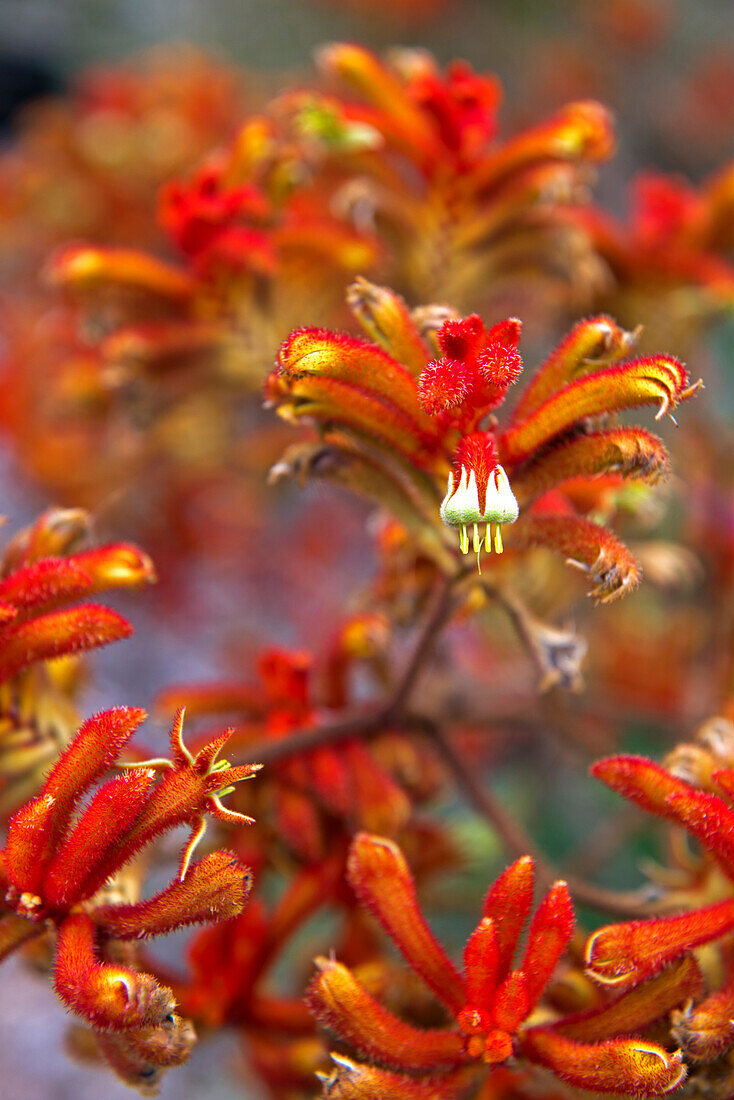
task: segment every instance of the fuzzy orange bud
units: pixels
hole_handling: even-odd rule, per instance
[[[84,913],[76,913],[66,918],[59,928],[54,975],[55,988],[62,1001],[96,1028],[115,1031],[158,1025],[172,1015],[175,1005],[171,990],[160,986],[151,975],[99,962],[95,955],[95,931],[93,921]]]
[[[528,382],[513,412],[512,423],[523,421],[553,394],[558,392],[570,382],[592,372],[596,365],[606,365],[624,357],[634,345],[634,335],[620,328],[612,318],[603,315],[579,321]]]
[[[165,934],[177,928],[195,924],[234,919],[244,910],[251,888],[252,878],[250,870],[229,851],[220,850],[212,853],[190,867],[184,881],[177,880],[156,896],[137,904],[101,906],[95,912],[95,921],[109,936],[120,939],[139,939]]]
[[[87,571],[77,562],[68,558],[45,558],[15,571],[0,582],[0,601],[12,605],[12,609],[35,610],[88,593],[91,587],[91,579]]]
[[[462,1037],[457,1032],[444,1029],[419,1030],[397,1018],[374,999],[343,964],[319,957],[316,961],[318,972],[309,987],[306,996],[307,1003],[320,1022],[349,1043],[366,1058],[373,1058],[396,1069],[413,1070],[431,1070],[457,1066],[467,1060]]]
[[[553,446],[525,465],[519,474],[513,476],[513,487],[518,499],[524,502],[543,493],[572,478],[581,477],[597,477],[605,472],[654,482],[668,470],[668,454],[660,439],[648,432],[638,428],[620,428],[580,436]]]
[[[469,938],[465,947],[463,956],[464,964],[464,975],[467,992],[467,1000],[468,1004],[479,1009],[485,1008],[491,1003],[499,978],[500,955],[497,930],[492,918],[484,917]]]
[[[133,544],[120,542],[106,545],[73,555],[67,560],[79,567],[89,576],[91,581],[90,594],[104,591],[110,588],[122,588],[131,589],[155,582],[156,578],[155,568],[149,556]]]
[[[56,801],[52,794],[42,794],[19,809],[9,822],[5,851],[6,874],[19,894],[35,898],[35,904],[31,908],[40,906],[39,893],[44,872],[45,862],[53,845],[53,841],[59,830]]]
[[[524,971],[515,970],[511,972],[497,990],[495,994],[492,1015],[497,1028],[511,1035],[516,1031],[520,1024],[528,1014],[532,1006],[532,995],[533,991],[530,987]]]
[[[146,717],[146,712],[140,707],[118,707],[103,711],[90,717],[82,724],[70,745],[54,764],[43,787],[43,794],[53,798],[59,825],[64,824],[75,801],[105,773]]]
[[[559,392],[551,395],[534,411],[502,434],[500,451],[503,460],[512,464],[522,462],[552,439],[587,417],[646,404],[659,404],[658,419],[692,395],[701,383],[691,385],[683,365],[673,357],[657,356],[632,361],[591,374],[568,384]]]
[[[484,901],[483,910],[484,916],[493,919],[496,934],[499,956],[498,977],[503,978],[509,972],[517,946],[532,905],[534,885],[534,864],[531,856],[523,856],[510,865],[496,880],[490,888]]]
[[[436,429],[419,404],[414,379],[406,368],[379,347],[360,339],[319,329],[307,328],[294,331],[281,347],[277,362],[281,375],[292,380],[293,392],[307,394],[328,393],[328,388],[312,384],[318,379],[338,384],[334,391],[347,396],[351,387],[355,388],[354,401],[362,393],[383,408],[383,416],[390,414],[412,429],[418,437],[422,432],[430,436]],[[304,385],[307,378],[311,384]]]
[[[82,245],[66,247],[53,256],[46,269],[46,276],[50,284],[79,291],[90,291],[106,285],[116,285],[137,290],[163,298],[184,301],[191,295],[194,284],[184,272],[144,252],[121,248],[103,248]]]
[[[561,881],[554,884],[548,892],[535,913],[529,930],[527,947],[522,964],[522,971],[525,977],[528,1001],[531,1006],[536,1003],[552,975],[559,960],[571,938],[574,925],[573,907],[566,883]]]
[[[605,984],[617,984],[632,980],[637,981],[654,973],[668,963],[696,947],[722,936],[734,928],[734,900],[728,900],[711,906],[676,916],[604,926],[591,935],[586,947],[586,962],[592,977]]]
[[[548,1029],[534,1028],[524,1034],[522,1050],[531,1060],[539,1062],[572,1086],[598,1092],[631,1093],[639,1097],[656,1097],[667,1093],[678,1087],[686,1077],[686,1069],[679,1051],[672,1054],[655,1044],[633,1039],[612,1039],[601,1043],[587,1045],[564,1038]]]
[[[394,843],[384,838],[361,833],[353,841],[348,860],[348,877],[353,889],[364,905],[370,910],[397,945],[407,961],[436,995],[456,1013],[465,1004],[466,996],[462,979],[429,928],[418,905],[413,878],[402,853]]]
[[[522,132],[507,141],[477,174],[477,186],[484,189],[497,185],[501,179],[528,166],[551,160],[605,160],[613,153],[615,139],[611,115],[602,105],[594,101],[581,101],[566,105],[549,120]]]
[[[53,857],[44,875],[41,891],[45,904],[53,908],[68,907],[91,892],[87,887],[88,879],[94,880],[94,869],[138,815],[146,798],[154,775],[153,771],[141,771],[110,780],[98,790]]]
[[[395,359],[414,377],[418,377],[428,363],[430,356],[404,301],[400,296],[389,288],[375,285],[359,277],[348,289],[347,302],[351,310],[372,340]]]
[[[592,765],[590,771],[593,776],[646,811],[675,821],[668,800],[670,795],[679,795],[684,797],[693,789],[686,782],[672,775],[668,770],[643,757],[629,755],[605,758]]]
[[[385,113],[396,135],[411,147],[424,147],[438,153],[439,146],[434,136],[428,119],[412,100],[398,77],[371,51],[357,44],[343,42],[330,44],[319,49],[316,60],[320,68],[337,76],[359,92],[370,104]]]
[[[673,818],[685,827],[696,838],[703,848],[710,852],[717,860],[728,877],[734,880],[734,811],[719,797],[690,787],[686,792],[677,793],[669,795],[666,801]]]
[[[3,635],[0,659],[0,681],[11,678],[30,664],[99,647],[129,637],[133,631],[131,624],[115,611],[96,604],[88,604],[68,610],[52,612],[35,619],[8,627]]]

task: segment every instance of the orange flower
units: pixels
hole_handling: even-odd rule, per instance
[[[437,521],[459,527],[461,551],[468,552],[467,527],[474,527],[474,550],[491,549],[490,526],[496,524],[495,549],[503,550],[499,526],[517,521],[510,546],[542,545],[560,552],[591,574],[594,596],[605,602],[636,586],[640,574],[630,552],[608,530],[575,513],[567,499],[559,508],[549,490],[611,471],[653,482],[666,469],[667,457],[661,441],[640,429],[615,427],[590,431],[590,418],[649,403],[657,404],[660,418],[696,391],[679,361],[665,356],[625,360],[634,338],[605,317],[582,320],[529,381],[506,427],[481,427],[520,373],[519,322],[512,318],[487,330],[478,316],[432,320],[421,329],[421,311],[411,316],[396,294],[360,281],[349,292],[357,319],[380,345],[320,329],[298,329],[280,348],[277,369],[266,383],[266,394],[287,421],[310,420],[319,425],[324,442],[343,455],[341,463],[326,465],[326,471],[389,508],[445,573],[455,569]],[[437,509],[439,479],[448,477],[448,490],[441,509]],[[480,522],[488,525],[486,544],[477,534]],[[519,506],[510,487],[517,480]]]
[[[156,580],[153,564],[145,553],[130,543],[113,543],[90,549],[81,548],[88,539],[88,517],[81,511],[51,509],[40,516],[32,526],[20,532],[5,546],[0,567],[0,639],[2,646],[0,664],[0,802],[7,812],[26,799],[46,766],[72,734],[76,718],[71,702],[78,677],[78,654],[130,637],[133,627],[121,614],[96,602],[78,603],[114,588],[135,589]]]
[[[214,852],[188,869],[193,843],[187,845],[177,881],[154,897],[134,904],[106,904],[99,892],[107,880],[158,834],[183,822],[195,825],[193,839],[200,837],[204,811],[231,819],[219,800],[228,783],[251,777],[256,766],[231,767],[214,763],[222,738],[191,758],[181,739],[180,720],[173,724],[172,739],[174,761],[166,763],[170,774],[156,784],[154,768],[139,764],[132,773],[105,781],[80,813],[78,803],[114,761],[146,716],[140,708],[120,708],[100,713],[83,724],[70,746],[55,764],[37,796],[18,811],[10,821],[5,849],[0,857],[4,887],[0,931],[1,957],[52,927],[57,931],[54,971],[56,992],[67,1006],[102,1035],[115,1034],[111,1064],[121,1071],[123,1053],[128,1055],[128,1078],[159,1075],[160,1068],[186,1060],[194,1037],[188,1023],[176,1015],[173,994],[151,975],[117,963],[110,940],[136,941],[194,923],[231,919],[243,910],[250,888],[250,874],[231,852]]]
[[[518,860],[496,880],[485,900],[482,919],[465,947],[463,977],[434,937],[418,905],[412,876],[399,848],[385,839],[360,833],[353,842],[349,859],[349,880],[360,901],[371,911],[416,973],[444,1005],[452,1021],[446,1028],[421,1029],[399,1019],[382,1006],[344,965],[322,958],[306,997],[313,1013],[328,1029],[382,1069],[374,1069],[337,1058],[336,1076],[327,1082],[325,1095],[367,1095],[366,1081],[375,1073],[376,1096],[386,1094],[392,1076],[396,1096],[426,1096],[446,1074],[446,1090],[435,1095],[453,1095],[453,1082],[467,1084],[467,1068],[477,1063],[493,1067],[509,1060],[540,1064],[575,1087],[653,1097],[675,1089],[686,1076],[681,1057],[642,1039],[614,1037],[641,1029],[684,999],[700,980],[696,971],[661,989],[650,986],[636,1002],[610,1007],[548,1025],[529,1022],[573,931],[573,912],[565,882],[554,883],[531,920],[522,961],[515,963],[517,946],[532,905],[534,868],[529,856]],[[402,1086],[394,1072],[411,1074],[416,1092]]]

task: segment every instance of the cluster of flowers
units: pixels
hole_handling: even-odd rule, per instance
[[[230,919],[242,912],[250,887],[250,873],[231,852],[217,851],[190,866],[192,844],[187,845],[176,880],[166,890],[144,901],[126,903],[114,897],[114,877],[147,843],[180,824],[194,824],[194,838],[200,837],[204,812],[241,819],[219,802],[229,783],[250,777],[254,769],[244,766],[233,768],[217,758],[222,738],[191,756],[182,741],[180,716],[171,731],[173,760],[154,762],[167,765],[167,774],[157,783],[154,768],[142,766],[102,784],[77,816],[80,800],[115,759],[146,715],[138,708],[116,708],[87,719],[49,773],[39,793],[11,818],[0,865],[3,893],[0,937],[2,958],[35,937],[55,933],[53,984],[62,1002],[92,1029],[100,1049],[112,1066],[132,1084],[154,1085],[164,1068],[186,1061],[196,1035],[189,1022],[177,1015],[173,992],[139,967],[133,943],[191,924]]]
[[[105,782],[82,810],[78,802],[120,754],[144,715],[124,707],[87,721],[34,796],[11,817],[2,866],[6,882],[3,938],[7,952],[52,931],[55,935],[54,983],[61,1000],[90,1026],[99,1050],[123,1078],[150,1091],[163,1069],[188,1057],[194,1026],[176,1012],[176,997],[198,1024],[211,1018],[238,1026],[258,1050],[257,1061],[278,1096],[280,1075],[303,1084],[302,1043],[317,1038],[299,1003],[272,997],[267,972],[295,928],[327,901],[345,909],[347,954],[358,967],[370,957],[372,936],[359,935],[358,899],[376,915],[412,965],[455,1018],[455,1026],[425,1033],[389,1015],[344,965],[323,961],[306,999],[317,1017],[376,1064],[367,1066],[340,1057],[325,1086],[329,1095],[437,1095],[458,1095],[481,1081],[476,1066],[544,1067],[576,1087],[654,1096],[678,1086],[686,1071],[682,1059],[645,1033],[702,987],[699,972],[687,961],[664,975],[609,1003],[592,997],[584,1013],[537,1019],[539,1001],[573,933],[573,919],[567,886],[555,883],[532,922],[524,961],[512,967],[533,894],[533,860],[521,858],[498,881],[487,898],[484,917],[465,950],[466,979],[461,979],[419,915],[412,878],[395,842],[363,833],[349,845],[354,825],[386,828],[404,843],[427,845],[430,860],[441,863],[442,835],[423,831],[412,816],[422,782],[400,786],[394,765],[423,719],[407,710],[405,683],[373,719],[363,713],[336,729],[337,751],[322,742],[325,719],[308,695],[309,656],[271,652],[260,663],[262,687],[232,684],[170,689],[161,702],[189,701],[200,715],[230,711],[249,719],[237,733],[203,734],[193,753],[182,743],[182,709],[171,732],[172,758],[124,761],[133,772]],[[444,528],[460,527],[459,550],[467,551],[469,523],[480,556],[479,522],[495,526],[487,549],[502,550],[501,526],[517,521],[518,551],[533,542],[577,555],[602,601],[620,595],[638,581],[634,559],[610,532],[557,503],[558,484],[611,470],[656,478],[668,463],[661,441],[637,428],[593,429],[593,417],[645,403],[657,404],[659,417],[695,392],[679,362],[666,356],[630,360],[631,337],[604,316],[581,323],[532,378],[505,429],[484,426],[521,373],[520,323],[512,318],[487,330],[477,315],[440,317],[420,310],[422,329],[397,294],[361,281],[350,292],[354,311],[382,346],[316,329],[297,330],[285,343],[266,390],[287,419],[321,422],[321,437],[306,448],[335,451],[344,461],[328,463],[350,484],[352,467],[369,469],[355,484],[379,496],[416,534],[449,587],[468,577]],[[7,677],[27,666],[127,632],[110,611],[77,609],[64,636],[54,606],[117,580],[133,584],[153,573],[148,561],[131,547],[116,546],[53,558],[37,556],[62,521],[48,516],[16,542],[4,588]],[[275,914],[242,914],[251,876],[238,854],[218,851],[191,865],[209,811],[232,840],[249,816],[224,807],[220,798],[258,767],[217,760],[226,741],[253,757],[281,761],[269,785],[275,832],[304,865]],[[242,923],[192,946],[192,976],[166,987],[125,952],[123,944],[200,921],[235,918]],[[192,827],[174,884],[147,901],[109,901],[118,876],[149,842],[181,823]],[[348,703],[347,675],[356,658],[380,667],[381,619],[364,615],[338,632],[327,657],[326,707],[338,714]],[[229,962],[219,952],[254,931],[264,957],[255,960],[249,943],[240,986],[216,975]],[[275,837],[247,860],[265,873],[273,868]],[[501,456],[528,509],[521,517]],[[30,565],[16,550],[30,546],[36,554]],[[308,1067],[318,1068],[321,1048],[312,1049]],[[382,734],[369,750],[360,738]],[[449,491],[439,504],[444,473]]]
[[[518,348],[522,324],[512,317],[487,330],[478,315],[442,319],[446,311],[416,310],[411,314],[395,292],[360,281],[349,290],[355,316],[377,344],[320,329],[297,329],[280,349],[277,366],[265,389],[281,416],[294,423],[304,418],[319,425],[319,437],[308,454],[301,446],[279,464],[278,473],[309,466],[386,502],[440,567],[451,573],[456,567],[437,520],[459,529],[462,553],[469,552],[468,527],[472,527],[474,552],[493,548],[502,553],[502,525],[515,524],[512,546],[541,545],[561,552],[589,573],[595,598],[609,601],[637,584],[640,575],[630,551],[607,529],[579,514],[561,492],[566,482],[609,474],[655,481],[667,467],[667,454],[660,439],[637,427],[598,428],[599,419],[638,405],[656,404],[658,420],[692,395],[701,383],[691,385],[682,363],[669,355],[629,358],[635,337],[604,315],[580,322],[534,374],[503,430],[493,416],[493,426],[482,430],[481,423],[498,408],[523,368]],[[324,447],[341,454],[342,462],[323,462]],[[447,494],[438,509],[440,480],[448,476]],[[478,525],[487,524],[486,539],[479,538]]]
[[[26,470],[58,496],[91,507],[115,497],[147,540],[158,527],[181,527],[181,514],[192,514],[187,537],[216,522],[205,496],[257,495],[246,477],[255,460],[241,440],[242,420],[256,428],[261,384],[279,339],[297,324],[341,321],[345,281],[361,272],[377,272],[419,301],[441,296],[462,309],[523,287],[530,273],[551,300],[566,300],[574,287],[598,281],[588,233],[568,213],[586,198],[583,185],[594,163],[610,156],[614,142],[609,115],[598,103],[573,103],[548,120],[506,139],[498,138],[499,83],[458,61],[445,72],[425,53],[406,53],[390,65],[361,47],[340,43],[320,52],[321,84],[276,97],[263,111],[247,115],[232,139],[179,180],[168,181],[155,198],[151,187],[131,190],[148,229],[105,235],[106,224],[125,225],[117,210],[105,209],[101,228],[64,227],[54,240],[79,237],[87,241],[58,249],[45,266],[50,298],[30,290],[5,309],[4,394],[0,415]],[[166,107],[164,76],[137,79],[114,73],[91,84],[101,89],[74,119],[73,139],[89,129],[84,111],[102,102],[93,119],[132,113],[146,125]],[[181,92],[184,119],[211,82],[210,97],[219,85],[193,66],[189,98]],[[34,266],[38,256],[13,246],[10,270],[16,284],[24,256]],[[231,119],[219,118],[209,131],[212,145],[226,137]],[[7,227],[36,224],[32,211],[21,205]],[[158,231],[167,241],[150,248],[150,222],[157,206]],[[148,90],[147,111],[139,105],[141,85]],[[345,90],[327,93],[324,86],[339,81]],[[199,149],[189,149],[191,165],[200,160]],[[92,147],[110,148],[103,133]],[[116,167],[113,182],[127,177]]]
[[[685,338],[732,301],[730,168],[700,188],[645,178],[631,230],[617,229],[588,204],[587,183],[615,146],[609,113],[595,101],[576,102],[508,139],[498,136],[499,82],[459,61],[443,71],[425,51],[396,51],[385,61],[358,45],[334,44],[319,52],[320,81],[284,94],[244,119],[232,75],[192,62],[181,86],[161,61],[144,74],[98,74],[64,113],[50,107],[28,131],[57,137],[69,182],[105,200],[78,204],[90,223],[32,231],[55,155],[17,150],[0,163],[4,195],[25,195],[0,218],[0,242],[11,241],[20,216],[30,243],[19,248],[18,273],[42,250],[80,232],[88,239],[56,249],[46,264],[50,298],[29,293],[22,277],[7,307],[0,417],[22,468],[71,503],[95,506],[123,490],[126,521],[151,535],[174,582],[213,545],[241,558],[259,522],[270,553],[272,514],[259,506],[265,481],[326,479],[378,507],[376,573],[323,645],[315,635],[308,650],[260,648],[256,674],[165,687],[156,707],[174,720],[167,758],[131,741],[146,715],[136,706],[107,710],[77,726],[82,652],[129,636],[128,619],[86,598],[155,580],[151,559],[129,542],[93,546],[86,513],[54,508],[8,543],[0,567],[0,810],[8,826],[0,861],[0,958],[15,951],[48,972],[60,1001],[74,1015],[76,1053],[106,1061],[125,1082],[152,1096],[164,1070],[187,1059],[196,1035],[231,1027],[274,1100],[308,1100],[320,1079],[330,1100],[556,1099],[583,1090],[654,1098],[686,1086],[686,1096],[728,1100],[734,1086],[731,936],[734,932],[734,729],[725,715],[659,765],[638,757],[610,757],[593,766],[597,778],[671,824],[672,867],[652,871],[653,892],[615,893],[557,873],[489,791],[488,766],[510,756],[519,728],[539,750],[551,727],[568,748],[598,756],[591,705],[573,711],[560,689],[579,690],[586,642],[569,626],[550,625],[578,602],[580,587],[553,556],[578,568],[594,603],[615,605],[588,619],[593,651],[634,664],[648,620],[637,610],[612,618],[646,572],[647,589],[683,588],[701,565],[664,540],[640,538],[671,460],[661,438],[626,421],[628,411],[653,405],[661,422],[700,389],[676,355],[639,348],[646,299],[673,311]],[[454,785],[483,813],[514,860],[490,888],[458,969],[434,935],[418,902],[463,860],[454,830],[434,806]],[[732,671],[709,659],[729,634],[734,557],[731,529],[711,531],[719,440],[690,433],[687,469],[702,487],[687,515],[707,521],[696,549],[711,582],[697,643],[712,698]],[[594,309],[529,371],[520,349],[525,317],[531,342],[549,316],[554,324],[581,302]],[[499,644],[494,608],[506,613],[550,700],[539,718],[526,680],[515,693],[513,642]],[[171,829],[189,829],[173,881],[151,897],[145,883]],[[148,952],[142,941],[202,922],[178,968]],[[576,925],[572,901],[633,919],[590,931]],[[662,725],[674,705],[639,661],[647,705]],[[310,584],[308,545],[287,583]],[[602,732],[616,745],[615,718],[602,699]],[[684,683],[688,652],[677,663],[652,659]],[[700,845],[695,858],[681,842],[681,827]],[[397,964],[384,939],[397,946],[412,974]],[[183,742],[183,708],[196,731]],[[357,322],[364,336],[333,330]],[[121,149],[112,167],[98,152]],[[149,170],[135,174],[144,147]]]

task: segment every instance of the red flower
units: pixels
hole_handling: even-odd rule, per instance
[[[275,262],[272,246],[262,226],[270,213],[270,206],[264,194],[253,184],[228,186],[224,178],[224,166],[212,165],[199,170],[189,184],[171,182],[162,189],[159,206],[159,220],[178,247],[204,275],[227,255],[232,262],[238,255],[243,266],[272,273]]]
[[[32,526],[19,532],[5,547],[0,563],[0,681],[3,691],[0,713],[4,727],[0,743],[0,788],[5,811],[16,808],[35,787],[43,771],[69,737],[76,723],[71,699],[77,677],[74,672],[75,661],[48,663],[59,657],[68,658],[131,636],[132,626],[120,613],[89,599],[115,588],[136,588],[156,580],[152,560],[136,546],[126,543],[113,543],[90,549],[80,549],[88,539],[88,516],[81,510],[51,509],[40,516]]]
[[[492,548],[491,525],[495,524],[494,546],[502,551],[501,525],[516,521],[511,547],[538,545],[556,550],[591,574],[593,595],[605,602],[636,586],[640,573],[629,551],[610,531],[577,514],[566,499],[560,508],[548,491],[578,479],[591,480],[608,471],[652,481],[666,469],[667,457],[661,441],[639,428],[613,426],[597,429],[593,419],[644,404],[658,404],[658,419],[696,392],[681,363],[669,355],[626,359],[635,338],[604,316],[581,321],[529,380],[504,428],[485,420],[520,374],[520,322],[512,318],[487,329],[476,314],[463,319],[410,313],[394,292],[359,281],[349,293],[354,313],[377,344],[320,329],[298,329],[283,344],[265,390],[283,418],[318,422],[325,442],[342,452],[343,461],[327,467],[338,479],[387,506],[446,574],[455,570],[437,520],[459,528],[461,550],[469,552],[468,528],[474,527],[473,549]],[[449,478],[444,504],[437,508],[440,483]],[[478,534],[482,523],[488,526],[486,541]]]
[[[205,747],[193,758],[183,744],[179,717],[172,730],[173,761],[151,761],[152,766],[165,765],[169,773],[157,783],[154,768],[140,764],[129,774],[105,781],[80,813],[79,801],[108,770],[146,715],[138,708],[120,708],[100,713],[83,724],[71,745],[56,762],[37,796],[18,811],[10,821],[5,849],[0,855],[4,914],[0,919],[0,953],[3,957],[24,942],[54,927],[57,933],[54,970],[56,991],[65,1004],[103,1036],[102,1048],[119,1071],[127,1059],[127,1078],[156,1076],[160,1068],[186,1059],[194,1036],[188,1024],[176,1015],[172,991],[160,985],[153,976],[117,962],[111,941],[136,941],[194,923],[232,918],[241,912],[250,889],[250,874],[230,852],[214,852],[189,869],[193,842],[186,846],[178,879],[155,897],[129,905],[106,904],[100,890],[140,849],[165,830],[186,822],[194,826],[192,841],[200,836],[205,811],[229,820],[233,815],[219,801],[228,783],[251,777],[257,766],[230,767],[224,762],[214,763],[224,739]]]
[[[256,793],[258,820],[268,822],[287,846],[310,864],[319,864],[331,850],[339,829],[350,835],[355,826],[380,829],[394,836],[405,826],[411,811],[411,796],[418,798],[434,784],[436,767],[433,758],[398,727],[388,726],[367,744],[358,736],[345,738],[336,746],[325,745],[268,767]],[[161,693],[157,705],[163,709],[186,705],[189,720],[225,718],[236,726],[229,748],[249,757],[249,744],[286,739],[296,730],[315,728],[327,717],[349,708],[354,668],[360,663],[374,672],[380,669],[386,642],[386,624],[379,614],[362,614],[343,621],[324,655],[317,661],[307,651],[271,649],[260,655],[255,682],[226,681],[174,686]],[[202,737],[207,741],[211,736],[209,725]]]
[[[529,1020],[553,974],[573,931],[573,912],[565,883],[554,883],[532,918],[522,961],[515,963],[517,946],[533,902],[533,861],[528,857],[518,860],[498,878],[485,899],[482,920],[464,948],[464,975],[457,970],[434,937],[419,908],[411,874],[399,849],[390,841],[360,833],[353,842],[349,862],[349,880],[359,899],[374,915],[410,965],[443,1004],[453,1022],[445,1028],[420,1029],[400,1019],[383,1007],[344,965],[322,958],[307,995],[312,1011],[327,1028],[380,1068],[372,1068],[337,1058],[336,1076],[328,1081],[325,1095],[367,1095],[367,1089],[350,1093],[347,1086],[373,1076],[374,1095],[386,1095],[391,1078],[398,1096],[429,1097],[431,1087],[441,1087],[437,1095],[453,1095],[453,1086],[472,1080],[471,1064],[498,1065],[510,1059],[542,1065],[575,1087],[653,1097],[674,1089],[686,1075],[679,1054],[669,1055],[661,1046],[638,1039],[613,1037],[639,1030],[683,1000],[699,980],[697,971],[664,988],[648,987],[637,1003],[609,1006],[583,1016],[535,1026]],[[415,1090],[402,1086],[394,1071],[411,1074]],[[445,1089],[435,1083],[446,1078]]]

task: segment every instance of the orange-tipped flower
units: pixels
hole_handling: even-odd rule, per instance
[[[501,875],[486,897],[483,917],[464,949],[464,977],[459,974],[431,932],[417,902],[412,876],[398,847],[385,839],[360,833],[352,843],[348,866],[349,881],[360,899],[374,914],[409,964],[450,1011],[453,1021],[449,1027],[424,1029],[413,1026],[385,1009],[346,967],[332,960],[317,959],[318,972],[309,988],[307,1000],[318,1021],[373,1063],[385,1068],[378,1071],[338,1057],[336,1074],[325,1083],[339,1095],[360,1096],[368,1081],[380,1097],[390,1082],[398,1096],[452,1096],[455,1084],[482,1065],[494,1067],[511,1059],[541,1064],[576,1087],[653,1097],[671,1090],[686,1076],[681,1057],[641,1038],[606,1038],[619,1029],[643,1028],[701,988],[696,965],[682,963],[673,982],[656,980],[626,1006],[602,1007],[551,1026],[530,1026],[528,1019],[539,1002],[572,935],[574,920],[567,888],[561,881],[553,885],[534,914],[522,962],[515,961],[517,944],[532,903],[533,865],[529,856],[517,861]],[[411,1074],[406,1092],[395,1074]]]
[[[160,985],[152,975],[119,964],[119,958],[108,946],[111,940],[138,940],[196,923],[228,920],[242,913],[251,885],[250,871],[229,852],[213,852],[186,872],[195,841],[201,834],[206,809],[230,820],[250,820],[225,809],[219,799],[229,788],[221,786],[249,777],[255,769],[247,765],[234,768],[216,759],[223,739],[207,744],[193,757],[182,742],[180,715],[172,732],[173,759],[140,766],[99,786],[81,813],[78,802],[116,759],[146,715],[138,708],[118,708],[89,718],[51,771],[37,797],[13,815],[0,865],[5,915],[0,918],[0,957],[51,925],[57,930],[54,972],[56,990],[64,1003],[101,1034],[124,1032],[130,1038],[110,1051],[113,1066],[121,1065],[127,1056],[147,1057],[155,1067],[177,1063],[187,1055],[193,1037],[176,1014],[172,991]],[[98,890],[157,834],[185,821],[195,825],[192,841],[187,846],[179,878],[154,898],[121,906],[99,898]],[[168,769],[164,779],[156,780],[156,766]]]
[[[599,1092],[620,1093],[652,1098],[663,1095],[676,1089],[685,1079],[687,1070],[679,1051],[671,1054],[659,1045],[638,1040],[620,1038],[592,1044],[584,1044],[566,1039],[553,1031],[536,1028],[529,1031],[526,1041],[526,1054],[574,1087]]]
[[[317,422],[328,446],[342,452],[344,463],[333,465],[339,480],[391,509],[443,571],[447,568],[443,534],[435,526],[436,518],[459,531],[459,548],[466,554],[471,542],[478,557],[482,549],[503,551],[503,526],[513,524],[511,547],[543,546],[558,552],[591,575],[593,596],[606,602],[636,587],[641,572],[631,553],[609,530],[578,513],[571,502],[573,485],[596,487],[602,474],[654,482],[667,470],[667,454],[661,441],[642,429],[609,425],[600,430],[596,419],[639,405],[657,403],[659,417],[696,392],[680,362],[665,355],[623,362],[636,338],[605,316],[582,321],[529,380],[506,427],[486,423],[487,414],[499,408],[524,367],[519,350],[521,323],[513,317],[487,328],[476,313],[460,319],[441,310],[430,324],[421,311],[410,314],[397,294],[359,280],[348,296],[356,316],[377,344],[320,329],[298,329],[280,348],[276,370],[266,382],[266,394],[284,420]],[[447,487],[436,517],[436,495]]]
[[[114,285],[143,294],[150,294],[161,299],[186,302],[190,298],[194,284],[186,273],[143,252],[119,248],[95,248],[87,246],[69,246],[56,254],[49,263],[46,270],[47,278],[52,284],[88,293]]]
[[[392,841],[362,833],[355,838],[350,851],[348,870],[350,883],[362,903],[372,912],[399,948],[409,964],[442,1001],[453,1011],[457,1011],[465,1001],[465,994],[462,979],[431,932],[420,910],[411,873],[401,851]]]
[[[245,907],[252,884],[252,877],[248,869],[230,852],[220,850],[212,853],[190,867],[185,879],[175,881],[159,894],[145,901],[128,905],[106,905],[97,909],[95,919],[107,934],[117,939],[140,939],[163,934],[188,925],[229,920],[239,915]]]
[[[0,680],[8,680],[30,665],[61,656],[76,653],[106,645],[132,635],[132,625],[118,613],[101,605],[89,604],[72,609],[52,612],[16,625],[14,619],[0,634],[2,653],[0,657]]]
[[[594,775],[644,809],[689,830],[708,857],[730,881],[734,880],[734,849],[732,845],[734,818],[730,773],[727,769],[711,771],[710,782],[717,794],[704,791],[670,773],[667,769],[641,757],[621,756],[601,760],[591,769]],[[604,985],[630,986],[638,983],[696,948],[728,936],[734,931],[734,899],[726,898],[713,904],[695,906],[677,915],[627,922],[600,928],[589,939],[586,949],[586,960],[590,975]],[[727,1002],[723,990],[719,1001],[713,1001],[710,1050],[717,1051],[724,1042],[727,1029],[715,1021],[716,1013]],[[704,1052],[707,1048],[705,1011],[698,1025],[694,1023],[687,1041],[692,1051]],[[687,1035],[685,1020],[691,1015],[690,1006],[680,1017],[680,1035]]]

